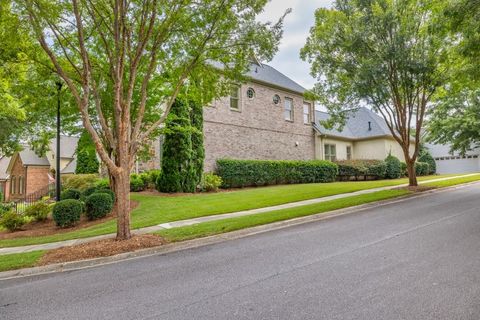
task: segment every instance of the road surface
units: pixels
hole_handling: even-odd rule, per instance
[[[480,319],[480,183],[455,190],[431,195],[327,220],[315,222],[185,251],[137,259],[90,269],[4,281],[0,283],[0,319],[227,319],[365,319],[369,320],[416,319]]]

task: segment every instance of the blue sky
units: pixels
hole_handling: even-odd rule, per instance
[[[314,23],[314,13],[317,8],[322,7],[329,7],[333,1],[331,0],[271,0],[267,5],[263,14],[259,17],[260,21],[275,21],[284,13],[287,8],[291,8],[294,10],[286,17],[284,25],[284,35],[278,52],[273,60],[267,64],[269,64],[295,81],[308,89],[312,87],[316,80],[310,76],[309,64],[300,59],[300,49],[304,46],[306,38],[308,37],[310,29]]]

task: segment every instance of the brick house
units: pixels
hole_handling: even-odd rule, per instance
[[[0,159],[0,190],[4,196],[4,201],[13,201],[25,199],[26,196],[35,193],[47,192],[49,184],[54,183],[54,172],[56,164],[55,139],[50,142],[50,147],[45,156],[40,157],[33,151],[28,148],[24,148],[21,152],[17,152],[11,157],[4,157]],[[60,162],[61,174],[70,174],[75,172],[76,161],[75,156],[75,152],[78,141],[78,137],[61,136],[61,147]]]

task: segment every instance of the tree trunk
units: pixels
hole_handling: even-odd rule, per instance
[[[126,240],[131,238],[130,225],[130,197],[129,199],[130,191],[130,172],[126,170],[117,175],[112,175],[112,188],[115,193],[116,197],[114,207],[114,211],[117,216],[117,233],[116,240]]]
[[[409,160],[408,159],[406,163],[407,165],[407,169],[409,180],[409,186],[418,186],[418,185],[415,168],[415,161]]]

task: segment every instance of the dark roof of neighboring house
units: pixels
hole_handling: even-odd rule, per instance
[[[10,162],[11,157],[2,156],[4,157],[0,157],[0,180],[6,180],[8,177],[7,169]]]
[[[285,75],[274,68],[266,64],[260,63],[255,63],[251,62],[250,69],[245,76],[249,77],[254,81],[256,81],[275,86],[279,88],[284,89],[298,93],[302,94],[307,90]],[[217,62],[211,62],[214,67],[221,69],[223,69],[223,65]]]
[[[63,158],[73,158],[76,150],[79,138],[77,137],[67,136],[61,135],[60,138],[60,144],[61,142],[60,151],[60,157]],[[56,138],[51,140],[50,145],[50,151],[56,154]]]
[[[357,110],[349,112],[345,125],[341,131],[336,128],[330,129],[325,128],[320,121],[326,121],[331,117],[327,112],[317,111],[315,113],[316,118],[315,129],[323,134],[348,139],[363,139],[382,136],[390,136],[392,135],[384,119],[372,111],[365,107],[362,107]],[[370,130],[369,127],[369,121],[370,123]]]
[[[61,172],[63,174],[74,174],[76,169],[77,163],[77,159],[75,158],[73,158]]]
[[[24,166],[32,165],[41,166],[50,166],[50,164],[46,156],[40,157],[36,155],[34,151],[29,149],[25,149],[21,151],[18,154]]]

